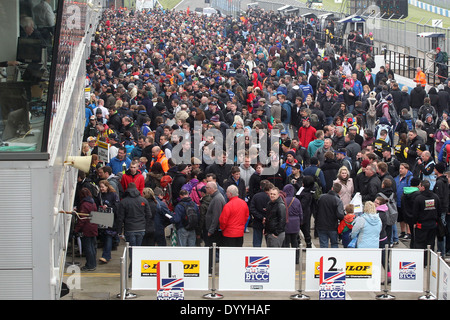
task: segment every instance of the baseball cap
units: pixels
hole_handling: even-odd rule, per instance
[[[417,149],[415,150],[420,151],[426,151],[426,146],[423,144],[418,144],[417,147]]]

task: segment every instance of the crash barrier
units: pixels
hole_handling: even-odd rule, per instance
[[[116,296],[122,300],[137,297],[131,290],[169,290],[174,287],[184,290],[210,291],[202,297],[208,299],[219,299],[224,297],[216,291],[275,291],[298,292],[289,296],[294,300],[309,300],[305,292],[320,292],[322,284],[330,284],[338,277],[344,277],[344,292],[383,292],[375,298],[381,300],[395,299],[395,292],[421,293],[419,300],[448,300],[450,289],[447,280],[450,273],[450,268],[440,255],[429,249],[399,249],[386,247],[382,249],[362,249],[290,248],[218,247],[214,244],[210,247],[130,247],[127,242],[121,261],[120,293]],[[296,264],[296,254],[300,261],[305,261],[305,273],[302,269],[303,263]],[[161,278],[167,278],[174,280],[161,285]],[[218,263],[218,288],[216,283],[216,263]],[[390,286],[383,280],[387,278],[390,271]],[[388,261],[388,270],[383,267],[383,261]]]

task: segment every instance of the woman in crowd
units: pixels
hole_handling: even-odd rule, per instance
[[[115,217],[116,214],[117,205],[120,200],[117,192],[106,179],[99,182],[100,196],[100,203],[99,210],[101,209],[107,212],[112,212]],[[101,228],[99,232],[101,237],[103,241],[103,248],[102,257],[99,259],[100,263],[108,263],[111,259],[111,252],[113,244],[114,239],[117,235],[115,228],[111,227],[107,228]]]
[[[97,207],[91,193],[88,188],[82,188],[79,195],[80,201],[80,205],[78,209],[79,217],[74,229],[74,233],[80,233],[81,236],[82,250],[84,252],[86,259],[85,266],[81,267],[81,271],[95,271],[97,266],[96,258],[97,250],[97,243],[98,229],[97,224],[91,223],[89,218],[89,214],[93,211],[97,211]]]
[[[380,234],[382,227],[382,223],[380,218],[377,212],[374,202],[370,201],[365,201],[364,207],[363,214],[359,216],[355,219],[351,234],[351,238],[356,240],[356,248],[379,248]]]
[[[343,203],[345,209],[346,204],[347,205],[351,203],[352,197],[354,193],[354,187],[353,180],[350,176],[350,172],[346,166],[341,166],[343,167],[340,167],[338,172],[337,177],[333,182],[334,183],[338,183],[342,185],[342,188],[340,192],[339,191],[339,196]]]

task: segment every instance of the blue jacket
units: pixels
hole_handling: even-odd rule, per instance
[[[111,158],[109,163],[108,164],[112,169],[113,174],[115,174],[115,175],[120,172],[123,171],[123,167],[122,166],[124,162],[126,165],[127,170],[128,169],[131,163],[131,159],[127,157],[126,156],[124,160],[120,160],[116,157],[112,158]]]
[[[397,206],[400,207],[401,207],[401,200],[403,193],[403,188],[405,187],[409,187],[410,185],[410,181],[413,176],[412,172],[410,171],[408,171],[406,175],[403,179],[400,179],[400,175],[397,175],[394,179],[397,189],[396,188],[397,200]]]
[[[286,118],[283,122],[283,123],[288,124],[292,123],[291,122],[291,117],[292,103],[290,101],[286,100],[282,105],[281,107],[285,109],[287,113],[287,117]]]
[[[353,239],[357,236],[357,248],[379,248],[380,233],[382,227],[382,223],[378,213],[372,214],[363,213],[363,214],[355,219],[351,234],[351,238]]]
[[[354,84],[353,89],[355,93],[356,96],[359,97],[360,97],[363,91],[363,88],[361,82],[359,80],[355,80],[357,81],[354,81]]]
[[[192,204],[197,212],[197,215],[200,220],[200,213],[198,207],[196,203],[192,201],[190,197],[186,197],[186,198],[181,199],[175,207],[174,210],[173,214],[173,218],[170,220],[174,223],[177,230],[184,227],[182,222],[185,218],[186,214],[185,205]]]
[[[303,175],[305,176],[307,175],[312,176],[314,177],[317,169],[320,169],[319,179],[319,183],[323,190],[325,190],[326,184],[325,177],[323,172],[321,169],[314,165],[311,165],[303,170]]]
[[[444,162],[445,164],[446,160],[447,159],[443,159],[444,152],[445,148],[449,143],[450,145],[450,140],[447,140],[442,147],[439,153],[438,158],[439,162]]]

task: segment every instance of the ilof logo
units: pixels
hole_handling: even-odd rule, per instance
[[[350,278],[354,279],[363,278],[372,278],[372,263],[370,262],[347,262],[345,268],[346,266],[345,275],[346,273],[346,278],[350,279]],[[315,262],[314,278],[319,279],[320,277],[320,262]]]
[[[200,260],[182,260],[184,272],[184,277],[200,277]],[[145,277],[149,276],[150,277],[157,277],[157,266],[158,262],[166,260],[141,260],[141,276]]]
[[[399,279],[404,280],[415,280],[416,278],[416,263],[414,262],[399,262]]]
[[[260,283],[269,283],[269,274],[270,260],[268,256],[245,256],[245,282]]]

